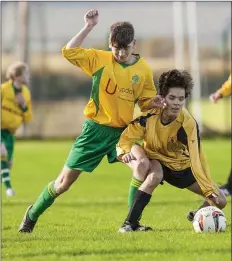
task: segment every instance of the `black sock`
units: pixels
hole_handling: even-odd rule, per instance
[[[232,169],[229,176],[226,186],[226,187],[231,194],[232,192]]]
[[[125,223],[126,221],[129,222],[131,224],[133,229],[136,228],[137,224],[138,224],[138,220],[147,204],[148,204],[151,198],[151,195],[147,193],[140,190],[137,190],[132,206],[127,217]]]

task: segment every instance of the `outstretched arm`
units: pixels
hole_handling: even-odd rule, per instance
[[[218,194],[218,192],[215,188],[210,175],[208,164],[205,157],[200,140],[198,128],[196,121],[194,124],[193,120],[189,120],[192,122],[187,122],[185,127],[184,128],[187,134],[188,140],[188,147],[190,156],[191,166],[192,171],[194,176],[202,191],[203,195],[207,198],[211,198],[215,193]]]
[[[210,97],[209,97],[212,102],[215,103],[219,100],[226,96],[230,95],[232,91],[231,86],[231,75],[230,75],[227,81],[223,84],[221,88],[216,91],[216,92],[211,94]]]
[[[66,48],[73,48],[77,47],[81,45],[83,41],[92,30],[94,27],[98,22],[98,17],[99,15],[97,10],[94,9],[87,12],[84,17],[85,24],[83,29],[67,43]]]
[[[144,85],[143,88],[143,89],[138,98],[138,104],[142,112],[155,108],[163,108],[166,106],[165,101],[166,100],[159,95],[156,95],[157,91],[154,83],[152,70],[150,69],[147,74],[146,80]]]

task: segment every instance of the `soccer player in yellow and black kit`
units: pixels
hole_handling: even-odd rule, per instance
[[[216,102],[224,97],[231,95],[232,91],[231,84],[231,73],[229,77],[217,91],[211,94],[209,98],[214,103],[218,103]],[[226,195],[224,196],[231,196],[232,194],[232,169],[228,178],[227,183],[220,187],[221,191]]]
[[[88,75],[92,77],[92,90],[89,102],[85,108],[84,113],[87,119],[83,125],[82,132],[73,145],[64,167],[60,174],[56,180],[47,185],[35,203],[28,208],[18,232],[31,233],[39,217],[46,209],[52,205],[56,197],[68,190],[73,183],[83,171],[88,172],[92,172],[98,165],[101,161],[103,157],[107,155],[109,163],[117,162],[116,145],[122,132],[133,118],[134,107],[136,101],[143,112],[160,104],[162,100],[155,98],[156,92],[153,80],[152,71],[144,59],[138,55],[133,53],[135,45],[134,32],[133,26],[127,22],[119,22],[112,25],[110,29],[110,46],[113,51],[107,51],[92,49],[87,49],[80,47],[85,38],[98,22],[98,10],[91,10],[84,16],[85,24],[83,29],[73,38],[68,43],[62,50],[63,56],[75,66],[79,67]]]
[[[27,65],[21,62],[16,62],[10,66],[7,70],[7,75],[8,81],[4,82],[1,86],[1,182],[5,185],[6,191],[7,196],[14,196],[15,194],[11,184],[10,177],[10,169],[12,164],[14,145],[14,135],[16,131],[21,125],[22,123],[26,123],[32,121],[32,116],[31,101],[30,92],[26,85],[28,84],[29,80],[29,71]]]
[[[140,217],[145,207],[149,202],[153,191],[158,185],[164,181],[179,188],[186,188],[193,192],[205,197],[206,201],[203,205],[213,204],[222,209],[226,204],[226,198],[217,188],[213,183],[210,176],[209,170],[200,140],[198,126],[196,122],[189,112],[183,107],[185,99],[188,97],[193,86],[193,82],[190,74],[186,71],[171,70],[162,74],[159,80],[159,88],[161,96],[164,97],[167,105],[164,109],[157,108],[131,122],[122,134],[117,147],[118,158],[122,161],[127,163],[131,153],[133,146],[138,146],[135,141],[144,139],[143,147],[144,151],[147,156],[147,162],[143,161],[147,166],[147,171],[144,175],[144,181],[137,191],[135,197],[133,204],[126,219],[119,232],[133,232]]]

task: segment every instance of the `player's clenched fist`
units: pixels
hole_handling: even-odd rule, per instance
[[[94,27],[98,22],[98,18],[99,14],[97,10],[95,9],[93,9],[89,11],[85,14],[84,19],[86,26],[90,28]]]

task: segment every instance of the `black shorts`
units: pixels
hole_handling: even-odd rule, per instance
[[[174,186],[182,189],[187,187],[191,185],[196,182],[196,180],[192,172],[191,168],[188,168],[184,170],[179,171],[175,171],[161,164],[163,171],[163,180],[161,181],[165,181]]]

